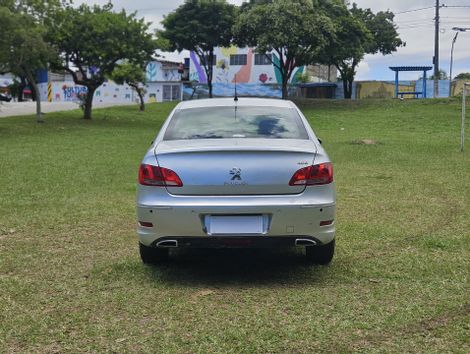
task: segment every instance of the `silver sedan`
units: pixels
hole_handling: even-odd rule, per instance
[[[178,104],[168,117],[140,165],[137,195],[137,216],[140,253],[143,262],[155,264],[167,259],[169,248],[186,247],[210,248],[215,247],[281,247],[304,246],[307,260],[319,264],[328,264],[333,259],[335,243],[335,192],[332,163],[301,111],[290,101],[250,98],[224,98],[218,99],[186,101]]]

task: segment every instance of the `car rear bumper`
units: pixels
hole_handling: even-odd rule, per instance
[[[335,236],[335,205],[321,206],[310,205],[306,206],[279,205],[267,206],[234,206],[207,206],[169,207],[165,209],[157,207],[148,207],[138,206],[137,211],[139,222],[151,223],[150,227],[143,226],[139,223],[137,231],[141,243],[147,246],[155,245],[160,241],[168,239],[175,239],[185,241],[179,245],[185,244],[191,239],[192,245],[196,244],[202,247],[209,247],[213,244],[227,244],[226,240],[233,239],[246,240],[246,244],[254,246],[263,243],[281,243],[294,244],[296,238],[305,238],[314,240],[317,244],[325,244],[331,242]],[[269,225],[266,233],[257,235],[237,235],[235,230],[233,235],[208,235],[204,222],[206,215],[246,215],[253,214],[266,216],[269,220]],[[330,225],[320,226],[321,222],[327,220],[334,220]]]
[[[310,236],[278,236],[274,237],[268,236],[213,236],[197,237],[179,236],[177,237],[165,237],[157,239],[150,244],[151,247],[162,248],[277,248],[284,248],[296,246],[311,246],[322,245],[322,242],[315,238]]]
[[[335,197],[334,184],[307,187],[303,193],[292,195],[253,196],[180,196],[172,195],[162,188],[139,186],[139,191],[137,197],[137,219],[139,223],[137,230],[140,242],[147,246],[156,245],[159,241],[169,238],[173,239],[182,237],[194,239],[193,243],[210,245],[221,241],[223,245],[231,237],[240,238],[248,244],[253,244],[260,242],[285,242],[293,244],[296,238],[305,237],[313,239],[320,244],[327,244],[335,238]],[[267,228],[263,234],[248,236],[237,234],[235,227],[232,235],[221,236],[208,234],[206,224],[207,217],[216,215],[232,216],[249,215],[262,215],[268,222]],[[333,221],[327,225],[321,225],[325,221]]]

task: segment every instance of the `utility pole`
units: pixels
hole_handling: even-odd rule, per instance
[[[438,98],[439,84],[439,43],[440,17],[439,13],[440,7],[440,1],[436,0],[435,15],[435,33],[434,58],[433,62],[434,66],[434,98]]]

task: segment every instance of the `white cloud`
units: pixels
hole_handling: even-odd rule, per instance
[[[356,79],[359,80],[364,80],[368,78],[369,77],[368,75],[370,71],[370,67],[368,62],[366,61],[362,61],[358,66],[356,75]]]

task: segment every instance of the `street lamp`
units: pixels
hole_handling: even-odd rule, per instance
[[[456,31],[455,35],[452,42],[451,51],[450,69],[449,74],[449,97],[451,97],[452,89],[452,76],[453,62],[453,58],[454,46],[460,32],[465,32],[468,30],[470,30],[470,28],[454,27],[453,26],[452,30]]]

